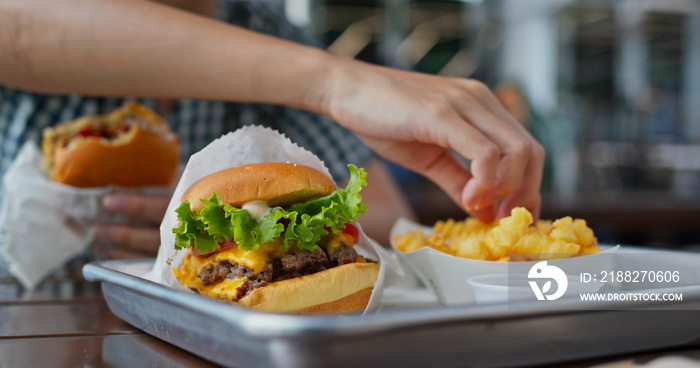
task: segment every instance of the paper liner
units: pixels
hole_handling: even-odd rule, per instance
[[[175,210],[180,204],[183,193],[193,184],[200,179],[215,172],[235,166],[267,162],[291,162],[309,166],[331,176],[324,164],[318,157],[293,143],[285,136],[271,129],[258,126],[246,126],[223,136],[190,157],[168,207],[166,214],[160,226],[161,244],[153,269],[143,277],[174,288],[188,290],[175,279],[172,269],[179,266],[185,251],[176,251],[174,247],[175,237],[171,230],[178,225]],[[371,259],[379,261],[380,266],[379,275],[369,302],[365,312],[379,308],[386,270],[386,263],[382,252],[378,252],[371,241],[367,237],[358,223],[352,223],[358,228],[360,237],[355,247],[359,254]]]
[[[471,304],[476,302],[472,288],[466,281],[469,277],[491,274],[505,274],[509,273],[526,274],[537,261],[519,262],[501,262],[477,260],[459,257],[444,253],[427,246],[418,249],[411,252],[403,252],[398,249],[392,238],[396,235],[402,235],[409,231],[421,230],[427,235],[432,232],[432,228],[418,224],[404,218],[399,218],[392,228],[390,235],[390,243],[395,252],[413,269],[425,286],[432,290],[443,305],[450,305]],[[564,266],[568,274],[576,274],[594,269],[601,270],[610,260],[612,255],[620,246],[615,246],[600,252],[572,258],[550,260],[547,264]]]
[[[41,167],[41,151],[36,143],[29,141],[23,145],[3,178],[2,207],[0,207],[0,256],[7,265],[9,272],[20,281],[25,288],[30,290],[34,288],[46,277],[63,266],[68,261],[86,251],[93,241],[92,227],[98,223],[107,223],[138,224],[142,223],[105,210],[102,205],[102,200],[105,195],[114,192],[123,192],[147,194],[170,195],[172,187],[147,187],[135,189],[120,188],[112,186],[89,188],[79,188],[51,181]]]

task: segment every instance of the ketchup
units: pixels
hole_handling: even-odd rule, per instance
[[[82,136],[83,137],[101,137],[102,133],[99,131],[93,130],[89,127],[85,127],[78,131],[78,135]]]

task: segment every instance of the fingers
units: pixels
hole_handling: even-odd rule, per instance
[[[512,132],[517,134],[510,137],[506,143],[509,148],[504,150],[513,153],[522,160],[509,164],[502,161],[502,168],[511,175],[500,187],[506,191],[497,192],[497,187],[486,200],[506,197],[499,208],[498,216],[503,217],[509,215],[512,208],[518,206],[522,206],[526,208],[532,213],[534,218],[538,220],[541,202],[540,190],[545,158],[545,151],[541,144],[534,139],[527,131],[523,125],[516,121],[494,95],[488,89],[486,93],[479,94],[478,97],[485,107],[501,121],[506,122],[508,126],[512,127]],[[514,168],[520,167],[525,169],[517,176],[516,169],[508,170],[508,166]]]
[[[146,220],[152,223],[157,224],[161,222],[169,202],[169,198],[165,197],[151,196],[145,196],[129,194],[112,194],[104,197],[103,204],[106,209],[113,212],[120,213],[133,218]]]
[[[135,258],[154,257],[157,253],[160,243],[160,234],[157,226],[142,226],[107,224],[102,224],[95,227],[94,232],[96,241],[94,246],[96,253],[109,258]],[[154,225],[160,224],[168,205],[169,198],[165,197],[136,195],[119,193],[105,196],[102,203],[107,210],[125,215],[135,220],[143,220]]]
[[[533,141],[523,127],[503,109],[498,107],[498,102],[485,85],[479,82],[468,80],[458,80],[468,92],[469,99],[463,98],[457,100],[455,107],[465,123],[472,125],[478,130],[498,148],[499,154],[499,161],[490,168],[495,171],[496,180],[492,184],[488,194],[480,198],[475,198],[475,202],[470,205],[477,209],[491,204],[496,200],[513,192],[520,185],[519,181],[522,176],[528,161],[531,147]]]
[[[461,191],[472,176],[450,153],[449,150],[435,145],[418,142],[397,142],[369,137],[360,136],[364,142],[376,152],[386,158],[396,162],[409,169],[425,176],[433,181],[443,189],[455,202],[460,203]]]
[[[482,106],[472,104],[469,111],[460,110],[461,121],[450,124],[448,129],[443,133],[448,136],[449,146],[454,148],[458,153],[471,160],[471,171],[473,178],[467,182],[463,189],[460,200],[469,213],[483,221],[489,222],[495,218],[495,205],[497,201],[511,194],[521,187],[521,183],[531,157],[531,152],[534,140],[530,139],[528,134],[514,126],[520,123],[507,120],[512,118],[508,116],[497,116]],[[463,138],[475,135],[475,131],[479,134],[476,140]]]
[[[481,82],[470,80],[459,80],[470,93],[471,97],[478,102],[472,101],[468,103],[463,101],[457,105],[460,114],[468,123],[472,124],[498,147],[500,157],[496,168],[496,179],[489,191],[470,205],[476,210],[494,205],[498,200],[505,198],[499,209],[498,216],[501,217],[509,214],[510,209],[516,206],[523,206],[529,209],[533,214],[539,214],[540,200],[539,192],[544,164],[544,149],[527,131],[523,126],[510,115],[486,86]],[[469,193],[465,187],[465,195]]]
[[[361,136],[364,142],[376,152],[384,157],[398,163],[407,168],[423,175],[438,185],[454,202],[458,204],[473,216],[484,222],[489,223],[495,219],[496,213],[495,205],[488,206],[480,210],[468,209],[464,207],[462,200],[463,189],[472,178],[472,174],[456,159],[449,148],[444,148],[434,144],[428,144],[416,141],[410,142],[398,142],[370,137]]]
[[[457,195],[450,193],[456,203],[471,212],[486,208],[489,204],[477,207],[479,198],[483,197],[493,186],[497,176],[497,169],[501,153],[497,144],[463,117],[452,103],[443,102],[432,108],[440,121],[431,124],[421,123],[413,134],[417,141],[436,145],[442,147],[442,151],[453,149],[459,154],[471,161],[471,176]],[[439,163],[444,162],[428,156],[427,163],[422,165],[414,163],[413,166],[417,166],[417,172],[427,175],[427,168],[433,166],[432,162]],[[450,155],[450,165],[450,169],[454,169],[454,164],[461,166]],[[481,120],[481,116],[476,115],[469,118]],[[433,115],[431,120],[436,120]],[[444,152],[445,158],[449,157]]]
[[[130,259],[147,258],[151,258],[151,257],[142,253],[133,251],[125,250],[118,248],[113,248],[107,245],[97,243],[93,246],[94,252],[99,255],[105,258],[114,259]]]
[[[504,167],[502,158],[504,154],[497,141],[493,141],[469,124],[473,120],[482,120],[486,118],[473,114],[468,118],[452,124],[444,134],[449,136],[450,147],[454,148],[456,152],[471,161],[470,169],[473,177],[465,186],[461,194],[461,202],[470,213],[482,210],[493,205],[493,201],[486,200],[488,193],[503,185],[504,172],[509,172]],[[462,138],[475,133],[471,131],[476,131],[479,135],[476,144],[471,140]]]
[[[106,255],[111,258],[110,254],[124,256],[128,253],[142,257],[152,257],[156,255],[160,244],[160,236],[158,228],[154,227],[141,227],[121,225],[98,225],[94,230],[96,242],[96,249],[101,254]]]
[[[522,206],[528,209],[532,214],[535,221],[539,219],[541,204],[541,196],[539,191],[541,183],[544,164],[545,152],[541,145],[538,144],[534,146],[531,154],[532,158],[528,163],[521,184],[516,191],[505,198],[500,207],[498,213],[499,217],[503,217],[509,215],[512,208],[518,206]]]
[[[481,204],[479,201],[495,184],[497,177],[497,170],[501,153],[499,147],[482,134],[476,129],[463,121],[451,124],[451,129],[446,129],[442,134],[448,137],[448,147],[452,148],[459,154],[471,161],[470,169],[472,176],[463,188],[457,201],[469,211],[478,211],[488,206],[490,204]]]

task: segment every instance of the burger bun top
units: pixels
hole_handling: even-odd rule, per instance
[[[268,162],[238,166],[219,171],[202,178],[191,186],[182,196],[181,201],[189,200],[193,212],[203,209],[205,205],[198,199],[208,199],[215,191],[223,202],[239,208],[246,203],[253,201],[266,201],[270,207],[287,207],[295,203],[304,202],[315,197],[328,195],[337,189],[332,179],[316,169],[303,165],[294,163]]]

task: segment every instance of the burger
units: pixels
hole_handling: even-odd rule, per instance
[[[234,303],[258,311],[286,313],[349,313],[363,311],[366,307],[379,273],[379,265],[360,256],[354,248],[359,236],[358,229],[351,223],[367,210],[359,193],[366,183],[364,170],[349,164],[351,177],[346,188],[337,188],[330,178],[316,169],[299,164],[274,162],[238,166],[211,174],[194,183],[182,196],[182,203],[176,210],[179,222],[173,230],[176,250],[186,250],[179,267],[173,268],[176,279],[183,285],[200,294]]]
[[[135,102],[130,102],[108,114],[93,116],[85,116],[44,130],[42,144],[42,166],[52,180],[77,187],[94,187],[112,184],[127,187],[137,187],[149,185],[167,185],[172,182],[176,174],[179,157],[178,140],[165,121],[149,109]]]

